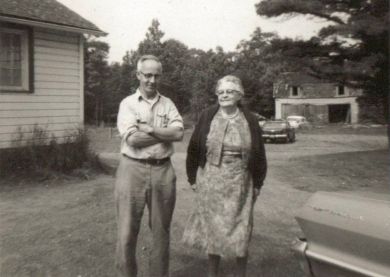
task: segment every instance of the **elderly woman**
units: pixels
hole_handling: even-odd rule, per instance
[[[255,116],[240,105],[240,101],[244,94],[243,86],[239,78],[229,75],[219,80],[216,87],[216,94],[218,98],[218,105],[213,106],[203,112],[195,128],[189,144],[186,164],[188,180],[191,186],[196,193],[196,206],[186,226],[183,237],[184,244],[204,250],[208,253],[209,261],[209,276],[217,276],[221,256],[237,257],[237,276],[245,276],[248,252],[248,246],[251,236],[253,224],[253,206],[265,178],[267,165],[261,130]]]

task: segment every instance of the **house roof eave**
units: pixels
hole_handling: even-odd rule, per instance
[[[101,31],[102,30],[89,29],[77,27],[66,25],[50,22],[41,21],[22,18],[11,16],[0,15],[0,21],[5,21],[5,22],[21,24],[28,25],[36,27],[48,28],[52,29],[65,31],[78,33],[83,34],[87,34],[97,36],[97,37],[102,36],[106,36],[108,33]]]

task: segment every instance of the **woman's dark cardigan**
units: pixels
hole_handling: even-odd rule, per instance
[[[202,112],[191,138],[189,144],[187,151],[187,156],[186,165],[188,180],[190,184],[194,184],[196,181],[196,176],[198,167],[204,167],[206,163],[206,141],[210,128],[211,122],[214,116],[219,109],[219,105],[215,105]],[[249,171],[251,172],[253,179],[253,184],[255,188],[261,188],[266,175],[267,165],[265,151],[262,136],[262,132],[257,119],[250,111],[240,106],[239,107],[243,113],[248,123],[251,136],[251,148],[249,160]]]

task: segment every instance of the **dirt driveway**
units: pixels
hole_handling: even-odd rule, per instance
[[[40,184],[0,185],[0,222],[0,273],[1,277],[38,276],[58,277],[65,276],[115,276],[114,271],[115,225],[113,195],[113,176],[100,175],[90,181],[53,181]],[[388,193],[388,157],[387,140],[384,128],[371,131],[316,130],[298,134],[296,144],[266,144],[269,167],[269,172],[263,189],[255,207],[255,226],[250,249],[250,258],[248,268],[248,276],[285,277],[304,276],[290,250],[291,242],[301,232],[294,219],[294,215],[313,192],[320,190],[367,190]],[[181,245],[180,240],[186,220],[193,208],[193,193],[187,186],[183,164],[185,157],[185,149],[189,134],[187,132],[185,141],[177,146],[177,152],[173,158],[178,178],[177,189],[177,203],[172,226],[171,263],[171,277],[192,277],[205,276],[207,261],[205,255],[185,248]],[[151,246],[150,233],[144,219],[138,246],[138,254],[140,266],[140,276],[148,276],[148,251]],[[94,129],[93,144],[98,151],[113,151],[117,149],[117,139],[107,140],[107,130]],[[221,276],[233,276],[234,264],[231,260],[223,260]]]

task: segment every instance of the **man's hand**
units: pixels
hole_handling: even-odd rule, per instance
[[[139,123],[138,126],[138,130],[145,133],[150,134],[152,134],[154,132],[154,128],[151,126],[145,123]]]

